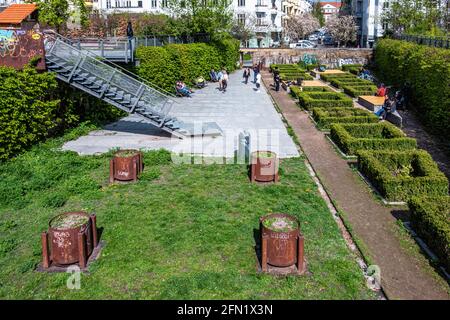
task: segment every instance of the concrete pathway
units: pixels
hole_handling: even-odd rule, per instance
[[[370,256],[373,262],[381,268],[381,282],[385,293],[389,299],[449,299],[448,287],[444,280],[437,275],[424,256],[417,254],[412,254],[405,249],[400,242],[396,225],[398,210],[387,207],[376,201],[370,191],[351,169],[345,160],[339,157],[326,139],[324,134],[316,129],[306,112],[302,111],[284,89],[277,92],[270,90],[271,94],[300,141],[303,152],[310,162],[331,198],[336,204],[339,210],[343,210],[345,222],[350,225],[353,237],[361,241],[365,248],[364,253]],[[270,72],[263,72],[263,79],[267,87],[273,82]]]
[[[154,149],[164,148],[178,153],[201,154],[206,156],[233,157],[238,145],[238,139],[239,133],[245,130],[251,134],[251,151],[258,150],[270,150],[275,152],[282,158],[299,156],[296,145],[288,134],[280,115],[276,110],[265,88],[261,88],[260,92],[255,92],[255,85],[250,82],[246,85],[242,81],[242,75],[239,71],[230,75],[228,88],[225,93],[219,92],[217,83],[209,83],[206,88],[197,91],[193,94],[193,98],[178,98],[171,112],[172,115],[186,122],[216,122],[224,132],[223,136],[214,138],[210,137],[178,139],[147,123],[141,118],[135,115],[126,117],[117,122],[105,126],[104,130],[95,131],[74,141],[67,142],[62,149],[75,151],[81,154],[91,154],[107,152],[109,149],[117,147],[123,148]]]

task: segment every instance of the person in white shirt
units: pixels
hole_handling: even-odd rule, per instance
[[[225,93],[227,87],[228,81],[228,75],[226,70],[222,70],[222,92]]]
[[[261,75],[259,72],[256,76],[256,88],[257,88],[256,92],[260,92],[261,80]]]

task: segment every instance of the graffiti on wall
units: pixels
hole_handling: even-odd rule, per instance
[[[25,65],[32,59],[36,57],[41,57],[41,58],[37,65],[37,69],[45,69],[44,50],[44,41],[42,33],[31,30],[0,29],[0,65],[13,67],[20,70]]]

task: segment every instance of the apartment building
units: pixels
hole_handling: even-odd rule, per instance
[[[360,47],[372,47],[377,38],[381,37],[387,27],[387,22],[382,21],[383,10],[389,9],[390,0],[354,0],[352,3],[352,13],[356,18],[358,29],[358,40]]]
[[[340,9],[342,4],[341,2],[320,2],[321,9],[324,16],[325,22],[329,19],[330,19],[330,17],[338,15]]]

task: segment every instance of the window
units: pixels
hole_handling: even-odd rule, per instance
[[[238,0],[238,6],[245,6],[245,0]]]
[[[245,14],[239,14],[237,15],[238,17],[238,23],[242,25],[245,25],[246,19]]]
[[[162,8],[166,8],[168,5],[168,0],[162,0],[161,2],[161,6]]]
[[[106,3],[106,8],[109,8],[107,9],[111,8],[111,0],[107,0]]]
[[[138,1],[138,8],[142,8],[143,4],[142,1]]]
[[[151,6],[152,8],[156,8],[157,6],[157,0],[151,0]]]
[[[257,26],[262,26],[266,25],[265,22],[265,13],[259,12],[256,13],[257,18],[256,23]]]
[[[272,26],[273,25],[275,25],[275,20],[277,15],[276,14],[272,14],[271,17]]]

